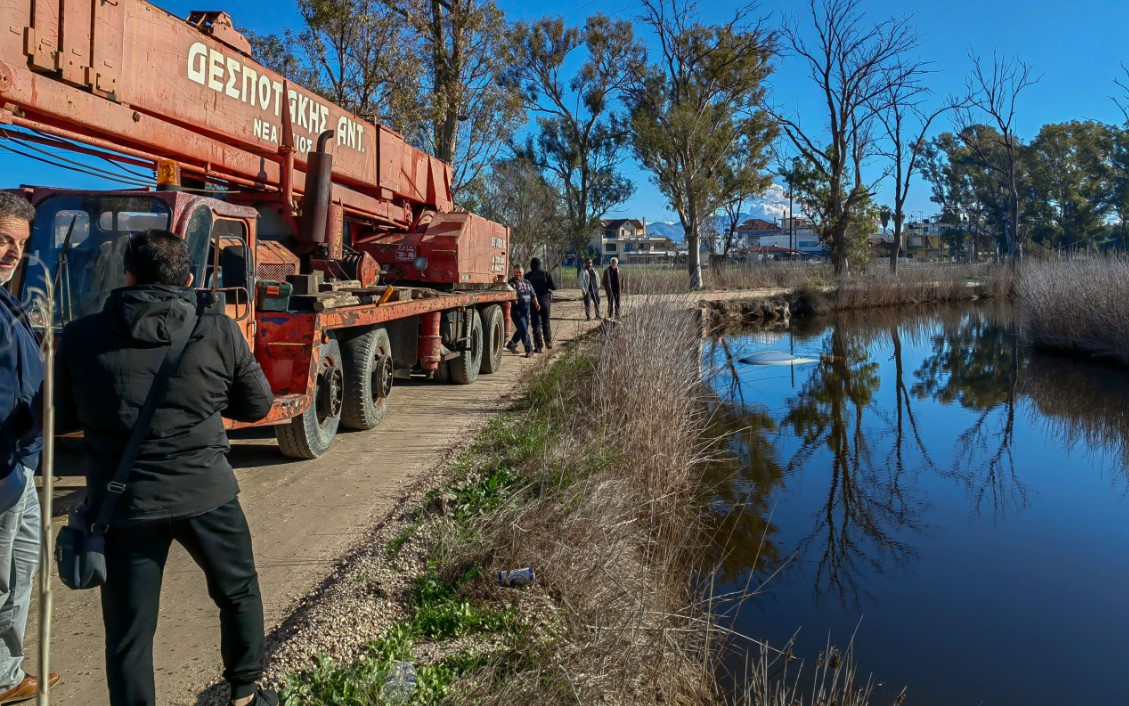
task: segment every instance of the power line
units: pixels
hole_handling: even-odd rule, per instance
[[[0,148],[11,153],[52,166],[111,181],[137,188],[144,188],[148,185],[130,181],[105,171],[91,168],[68,166],[34,154],[23,152],[7,145],[0,144]]]
[[[123,174],[118,174],[47,151],[32,144],[27,140],[20,137],[18,133],[4,131],[5,136],[19,143],[22,147],[52,159],[103,175],[106,178],[119,179],[123,176],[146,180],[150,179],[150,175],[131,171],[108,157],[99,155],[99,158],[118,168]],[[56,149],[67,149],[69,143],[59,140]]]

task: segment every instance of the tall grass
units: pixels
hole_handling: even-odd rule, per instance
[[[1028,263],[1023,268],[1017,284],[1017,297],[1025,330],[1036,346],[1049,350],[1101,358],[1129,366],[1129,260],[1111,257],[1063,261]]]
[[[789,289],[809,283],[828,284],[833,279],[830,268],[823,264],[799,262],[774,262],[770,263],[729,263],[718,269],[703,267],[703,277],[707,290],[772,290]],[[673,294],[689,292],[689,277],[685,267],[659,267],[633,266],[624,268],[626,289],[631,294]]]
[[[653,300],[633,306],[633,312],[619,323],[602,329],[588,351],[574,352],[533,382],[528,391],[529,415],[551,418],[562,435],[525,474],[531,484],[522,500],[481,518],[468,541],[448,537],[438,563],[453,569],[470,564],[507,567],[536,566],[545,599],[550,601],[509,658],[464,687],[460,701],[477,704],[528,703],[711,703],[712,674],[702,652],[709,633],[699,628],[692,613],[686,548],[694,539],[696,485],[705,457],[697,338],[691,314],[682,307]]]
[[[948,301],[964,301],[982,298],[1007,296],[1011,288],[1011,270],[1005,266],[975,265],[910,266],[902,268],[896,278],[885,271],[870,271],[864,275],[842,280],[835,289],[832,298],[834,309],[841,310],[908,305]]]

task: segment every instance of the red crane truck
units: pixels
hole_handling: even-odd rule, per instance
[[[500,367],[513,293],[506,283],[509,232],[504,227],[453,207],[450,165],[411,147],[397,132],[355,116],[254,62],[249,44],[223,12],[194,12],[184,20],[140,0],[0,0],[0,144],[32,156],[60,147],[116,163],[118,178],[156,178],[156,186],[103,192],[21,186],[38,210],[26,261],[12,283],[28,303],[48,292],[54,298],[55,326],[100,309],[111,289],[124,285],[121,256],[131,233],[151,228],[169,229],[187,240],[202,305],[238,320],[275,393],[273,409],[259,425],[273,425],[284,455],[314,459],[328,449],[339,427],[370,430],[384,418],[394,378],[422,377],[465,384]]]

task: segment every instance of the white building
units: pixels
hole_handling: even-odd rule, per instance
[[[668,237],[647,234],[646,220],[624,219],[602,220],[602,229],[589,243],[589,250],[600,253],[600,264],[607,264],[612,257],[617,257],[621,264],[649,264],[670,263],[676,259],[678,252],[675,243]]]

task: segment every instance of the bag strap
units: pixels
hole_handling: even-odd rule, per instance
[[[181,338],[172,340],[159,369],[154,378],[148,395],[139,413],[127,444],[111,481],[106,484],[107,493],[103,500],[96,520],[91,529],[95,532],[104,532],[108,527],[117,503],[126,489],[126,482],[144,441],[154,414],[163,397],[173,373],[176,369],[189,339],[201,320],[198,314],[195,324]]]

